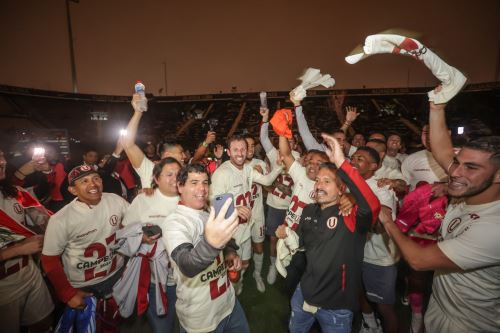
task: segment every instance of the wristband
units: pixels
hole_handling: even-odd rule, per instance
[[[204,146],[206,148],[210,145],[208,144],[204,141],[202,143],[203,148]]]

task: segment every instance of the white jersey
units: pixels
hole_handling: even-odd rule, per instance
[[[123,257],[110,249],[116,242],[116,232],[119,228],[122,220],[129,205],[123,198],[111,193],[102,193],[102,198],[98,205],[90,206],[80,201],[76,198],[50,218],[46,232],[42,254],[49,256],[61,255],[65,273],[68,280],[73,287],[78,288],[99,283],[105,280],[123,266]]]
[[[234,166],[230,161],[226,161],[216,169],[212,176],[210,188],[210,201],[217,195],[228,193],[233,194],[235,207],[245,206],[251,209],[253,205],[252,200],[252,194],[251,190],[253,182],[269,186],[281,171],[281,168],[275,168],[267,175],[263,175],[254,170],[248,164],[244,164],[241,170]],[[238,245],[251,237],[249,221],[240,219],[239,225],[234,235],[234,239]]]
[[[134,223],[150,223],[161,226],[164,223],[167,216],[174,212],[179,201],[179,196],[169,197],[162,194],[160,190],[156,188],[152,196],[148,196],[143,193],[139,194],[132,202],[127,211],[122,222],[123,227]],[[167,281],[167,285],[171,286],[175,285],[171,263],[169,258],[170,265],[169,266]],[[152,275],[152,280],[154,281],[153,273]]]
[[[267,197],[266,204],[276,209],[281,209],[283,210],[288,208],[292,197],[281,191],[279,188],[275,187],[272,192],[269,193]],[[277,183],[287,187],[293,188],[293,181],[291,177],[284,171],[277,177],[276,181]],[[274,148],[268,152],[267,156],[271,164],[272,169],[273,168],[277,167],[278,153],[278,149]],[[296,151],[292,151],[292,155],[297,161],[300,157],[300,154]]]
[[[295,230],[298,226],[303,209],[307,205],[315,202],[315,193],[314,188],[315,182],[307,177],[306,170],[298,161],[294,161],[288,171],[294,182],[294,187],[291,201],[286,214],[285,220],[288,226],[289,227]]]
[[[500,326],[500,219],[500,200],[481,205],[468,205],[464,203],[449,206],[445,217],[440,228],[440,235],[437,245],[444,254],[463,271],[436,270],[434,274],[432,298],[425,317],[425,325],[428,332],[500,332]]]
[[[8,304],[22,295],[27,292],[26,288],[36,279],[38,273],[36,272],[37,268],[32,260],[31,256],[21,256],[0,262],[0,305]],[[25,219],[26,214],[23,208],[15,198],[5,198],[0,191],[0,209],[11,218],[18,223],[26,226]],[[12,238],[10,239],[2,239],[2,243],[8,243],[23,240],[24,236],[12,234],[10,230],[3,229],[2,232],[2,238]]]
[[[426,150],[422,150],[408,156],[402,164],[401,171],[406,182],[410,187],[410,191],[413,191],[420,182],[424,182],[430,184],[437,182],[442,182],[447,180],[447,175],[445,171],[437,162],[432,155],[432,153]]]
[[[385,233],[375,233],[369,232],[364,249],[364,261],[368,263],[380,266],[388,266],[393,265],[399,261],[399,252],[393,240]],[[395,219],[397,210],[397,198],[394,191],[390,190],[388,185],[382,188],[378,187],[376,177],[372,177],[365,181],[379,200],[381,205],[391,209],[392,211],[392,218]]]
[[[151,188],[151,184],[153,179],[153,171],[155,164],[154,162],[153,162],[145,156],[144,156],[142,161],[139,167],[134,169],[137,173],[140,178],[141,182],[141,187],[144,188]]]
[[[182,274],[174,261],[174,274],[177,286],[176,290],[177,298],[175,307],[181,325],[188,332],[206,332],[213,331],[221,321],[231,313],[235,304],[235,295],[234,290],[227,276],[227,271],[222,250],[213,263],[203,271],[191,278]],[[196,246],[203,237],[205,224],[208,219],[208,213],[190,208],[180,204],[174,213],[170,214],[162,227],[164,236],[163,240],[170,257],[173,250],[182,244],[189,243]]]
[[[262,187],[260,184],[253,182],[251,186],[251,198],[252,210],[251,225],[256,222],[262,222],[265,220],[264,213],[263,196]],[[260,166],[265,174],[266,167],[267,167],[265,162],[259,159],[253,159],[247,164],[251,167]]]
[[[143,193],[141,193],[135,197],[128,209],[122,222],[123,227],[133,223],[150,223],[159,225],[164,222],[165,218],[176,209],[179,200],[179,196],[169,197],[163,195],[159,189],[155,189],[153,195],[149,196]]]

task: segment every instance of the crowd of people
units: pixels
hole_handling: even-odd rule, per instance
[[[250,332],[244,310],[237,297],[244,291],[245,279],[253,278],[261,294],[283,276],[290,301],[289,332],[308,332],[316,321],[323,332],[351,332],[355,314],[361,313],[361,332],[398,332],[403,328],[395,308],[399,293],[411,308],[410,332],[500,332],[500,222],[500,136],[481,137],[454,147],[446,124],[445,103],[429,102],[429,122],[422,129],[422,149],[409,155],[402,153],[402,133],[348,133],[358,114],[356,107],[347,107],[342,127],[314,138],[300,104],[304,97],[291,92],[290,100],[294,108],[274,110],[261,106],[260,136],[229,135],[225,145],[215,144],[217,137],[226,134],[210,131],[190,158],[180,142],[149,143],[143,151],[135,141],[143,110],[138,106],[143,97],[135,93],[132,100],[134,112],[113,153],[99,160],[96,149],[85,150],[81,163],[65,166],[50,148],[15,167],[13,174],[7,173],[6,146],[0,152],[0,320],[3,332],[18,332],[22,327],[30,332],[71,332],[73,325],[78,332],[118,332],[122,318],[145,314],[154,332],[174,332],[178,320],[181,332]],[[297,119],[298,141],[292,130],[293,119]],[[264,245],[269,244],[269,259],[264,259]],[[267,276],[263,276],[263,263],[268,262]],[[274,143],[270,135],[271,127],[278,139]],[[253,261],[252,277],[245,273]],[[255,158],[260,148],[264,159]],[[397,292],[398,280],[403,287]]]

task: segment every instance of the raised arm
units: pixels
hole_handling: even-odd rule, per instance
[[[300,103],[301,102],[289,97],[293,103],[295,107],[295,113],[297,121],[298,130],[304,144],[307,150],[313,150],[325,151],[325,147],[317,141],[311,133],[304,115],[302,111],[302,107]]]
[[[216,138],[216,133],[212,131],[208,131],[205,140],[199,146],[195,152],[192,159],[191,163],[196,163],[201,160],[202,160],[206,153],[210,144],[214,142]]]
[[[138,94],[134,94],[131,103],[134,109],[134,113],[128,124],[127,129],[127,134],[121,137],[121,143],[131,163],[134,168],[139,168],[145,156],[141,149],[136,145],[135,141],[138,127],[143,114],[140,110],[138,104],[140,97]]]
[[[354,214],[344,217],[347,227],[353,232],[357,230],[363,233],[368,231],[369,227],[375,223],[381,208],[379,200],[359,173],[346,159],[340,145],[336,139],[330,135],[322,134],[323,137],[329,149],[326,152],[331,162],[338,166],[337,175],[346,185],[350,192],[355,198],[357,205],[354,209]]]
[[[447,172],[454,158],[454,155],[452,141],[446,125],[445,114],[445,110],[446,104],[435,104],[430,102],[429,124],[430,126],[430,143],[433,156],[441,167]]]
[[[269,110],[268,108],[264,108],[260,107],[260,113],[262,117],[262,124],[260,130],[260,141],[266,153],[269,153],[274,147],[269,138]]]
[[[272,185],[274,181],[281,173],[283,168],[282,167],[272,168],[271,172],[265,175],[258,171],[254,168],[252,171],[252,181],[264,186],[268,186]]]
[[[345,121],[344,122],[340,129],[341,130],[346,134],[348,134],[347,132],[350,127],[359,115],[359,112],[357,112],[357,108],[355,107],[349,107],[349,105],[346,109]]]
[[[279,139],[279,152],[280,154],[285,167],[286,171],[288,171],[295,160],[292,154],[290,146],[288,141],[286,137],[280,136]]]

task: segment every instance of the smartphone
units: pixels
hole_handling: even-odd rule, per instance
[[[42,160],[44,159],[45,155],[45,149],[42,147],[34,147],[33,153],[32,160],[39,162],[43,162]]]
[[[143,226],[142,228],[143,232],[146,236],[151,237],[160,234],[160,238],[162,235],[162,229],[157,225],[149,225],[147,226]]]
[[[234,202],[234,198],[233,194],[229,193],[219,195],[215,196],[211,203],[215,210],[215,216],[218,216],[219,212],[220,212],[222,207],[227,200],[229,198],[233,199],[225,215],[226,219],[233,214],[233,213],[235,209]]]

